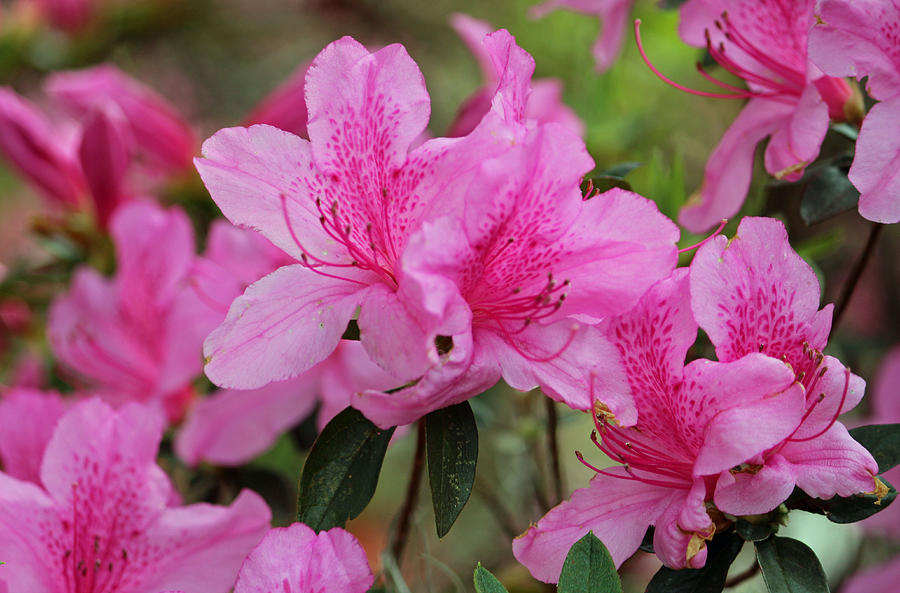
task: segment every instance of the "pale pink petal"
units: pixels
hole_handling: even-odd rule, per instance
[[[314,258],[335,262],[345,255],[343,249],[325,234],[319,219],[322,214],[316,209],[314,196],[309,194],[309,184],[304,182],[315,177],[309,142],[289,133],[267,125],[255,125],[248,128],[230,128],[221,130],[203,143],[202,152],[204,158],[196,159],[195,165],[212,197],[223,213],[233,224],[257,230],[278,247],[299,261],[306,254]],[[298,244],[297,238],[302,238],[302,244]]]
[[[900,121],[900,96],[875,104],[864,119],[856,145],[856,152],[849,174],[849,179],[860,192],[859,209],[861,215],[868,220],[884,223],[895,223],[900,221],[900,143],[900,137],[893,133]]]
[[[794,109],[793,105],[765,99],[755,98],[748,103],[726,132],[707,162],[703,184],[682,209],[679,215],[679,222],[691,232],[703,232],[724,218],[731,217],[739,211],[748,190],[752,174],[753,159],[756,146],[761,140],[789,122]]]
[[[209,230],[204,257],[226,269],[237,282],[246,286],[282,266],[293,263],[292,259],[283,251],[277,248],[261,234],[235,226],[223,220],[213,220]]]
[[[137,557],[134,561],[147,567],[142,575],[140,590],[148,592],[176,588],[198,593],[213,593],[227,591],[234,581],[243,560],[269,529],[271,514],[263,499],[253,491],[243,490],[229,507],[199,504],[167,509],[156,523],[142,536],[146,558]]]
[[[349,36],[329,44],[313,61],[308,71],[305,92],[309,115],[308,128],[317,167],[327,175],[346,176],[351,175],[363,184],[379,184],[382,173],[399,168],[406,162],[408,149],[413,140],[424,130],[430,116],[430,101],[421,72],[402,46],[394,44],[372,53]],[[379,187],[372,187],[369,191],[380,191]]]
[[[777,359],[756,353],[732,362],[715,362],[702,359],[696,360],[685,367],[685,379],[679,394],[683,414],[674,418],[682,433],[694,445],[697,457],[694,466],[694,475],[714,475],[744,462],[786,439],[799,424],[805,410],[804,388],[795,382],[795,375],[788,365]]]
[[[720,361],[735,360],[748,353],[761,351],[777,357],[784,355],[798,373],[808,367],[802,344],[821,332],[811,330],[810,325],[816,318],[820,295],[818,280],[813,270],[791,247],[783,224],[774,218],[743,218],[734,238],[730,241],[721,235],[698,250],[691,267],[691,290],[694,315],[715,346]],[[817,335],[822,341],[808,344],[814,349],[824,349],[826,336]]]
[[[353,535],[337,527],[317,534],[303,523],[295,523],[289,527],[272,529],[247,558],[241,568],[235,587],[235,593],[262,593],[281,589],[298,593],[325,591],[336,593],[365,593],[375,581],[364,550]]]
[[[45,86],[47,92],[75,114],[82,116],[98,106],[111,101],[118,106],[127,119],[137,143],[153,164],[166,173],[182,173],[189,168],[196,146],[196,139],[189,125],[173,106],[156,92],[109,64],[105,64],[88,69],[55,73],[48,80]]]
[[[319,374],[319,368],[315,367],[295,378],[273,383],[254,390],[220,390],[198,401],[192,408],[175,438],[175,451],[184,462],[192,466],[202,461],[227,466],[236,466],[248,462],[273,445],[279,435],[308,415],[315,408]]]
[[[801,177],[805,168],[817,157],[829,125],[828,107],[815,85],[807,85],[803,92],[787,125],[776,130],[769,141],[765,154],[765,166],[767,171],[777,179],[796,181]]]
[[[868,76],[867,89],[874,98],[884,100],[893,98],[900,94],[900,57],[893,33],[900,24],[900,12],[895,4],[878,0],[821,0],[816,10],[820,21],[813,27],[809,36],[809,54],[812,61],[830,76],[862,78]]]
[[[847,374],[848,370],[840,361],[831,356],[825,356],[818,372],[825,373],[815,382],[803,381],[807,388],[807,406],[812,408],[803,424],[793,436],[797,438],[805,438],[819,433],[830,425],[838,416],[851,410],[861,401],[866,389],[866,381],[854,374]]]
[[[54,540],[43,528],[44,524],[57,521],[53,502],[41,488],[30,482],[20,481],[0,471],[0,554],[5,564],[0,567],[0,584],[5,584],[11,592],[26,591],[33,593],[56,593],[60,590],[56,570],[59,560],[53,552]]]
[[[546,582],[557,582],[566,556],[571,546],[590,531],[604,543],[618,567],[636,551],[648,527],[655,523],[663,509],[677,498],[684,496],[684,491],[668,489],[629,479],[621,467],[608,470],[611,475],[599,475],[593,478],[588,487],[576,490],[569,499],[549,511],[542,519],[513,541],[513,552],[517,560],[528,568],[536,579]]]
[[[653,543],[655,552],[665,565],[673,569],[690,568],[702,568],[705,564],[707,553],[705,542],[695,551],[692,546],[692,540],[700,539],[704,540],[713,535],[715,531],[714,524],[708,514],[705,502],[706,486],[704,480],[700,479],[694,481],[689,490],[674,490],[666,506],[656,519]]]
[[[225,322],[209,335],[203,347],[207,362],[206,375],[219,386],[238,389],[250,389],[296,376],[323,360],[334,350],[356,309],[364,299],[365,285],[353,281],[354,276],[347,274],[351,281],[334,279],[319,275],[301,264],[280,268],[252,285],[232,303]],[[355,277],[363,276],[358,272],[354,272]]]
[[[45,449],[52,435],[57,422],[62,416],[66,407],[61,397],[55,392],[46,392],[21,388],[8,390],[0,401],[0,459],[5,473],[15,478],[36,483],[40,482],[40,469]]]
[[[503,28],[485,37],[483,43],[493,63],[499,85],[492,100],[492,110],[502,116],[503,120],[509,122],[524,122],[526,107],[531,90],[530,82],[535,68],[535,62],[531,55],[517,45],[514,37]]]
[[[727,470],[721,473],[716,483],[714,499],[717,508],[723,511],[737,516],[767,513],[774,509],[788,498],[794,489],[796,479],[791,464],[787,462],[779,455],[775,454],[767,458],[759,468],[753,466],[746,472],[734,472]]]
[[[863,492],[873,492],[875,488],[874,477],[878,472],[878,467],[871,454],[851,437],[845,427],[837,421],[824,434],[812,440],[796,442],[788,441],[780,451],[781,455],[793,465],[797,486],[811,496],[826,499],[836,495],[844,497]]]

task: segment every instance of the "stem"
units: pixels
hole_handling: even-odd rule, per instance
[[[480,481],[476,481],[474,490],[491,512],[492,516],[506,536],[512,539],[518,536],[522,531],[516,528],[516,522],[514,521],[513,514],[509,512],[495,492],[486,485]]]
[[[835,307],[834,320],[832,326],[832,333],[837,328],[848,306],[860,278],[873,252],[879,236],[884,225],[877,223],[872,223],[866,244],[863,251],[855,263],[853,268]]]
[[[397,528],[391,550],[398,569],[401,564],[401,558],[409,533],[412,514],[417,501],[425,458],[425,422],[420,420],[417,424],[417,436],[416,445],[411,472],[404,503],[397,520]]]
[[[559,454],[558,437],[557,439],[558,418],[554,401],[548,397],[545,397],[545,404],[547,416],[547,427],[548,433],[547,438],[548,454],[550,458],[551,470],[555,500],[557,504],[563,500],[564,488]]]
[[[758,562],[754,562],[750,567],[730,579],[726,580],[725,587],[726,588],[734,587],[754,577],[759,572],[760,566]]]

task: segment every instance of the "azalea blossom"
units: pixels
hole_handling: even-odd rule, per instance
[[[492,100],[500,83],[499,78],[504,72],[506,64],[494,62],[493,54],[484,42],[486,37],[495,30],[490,24],[458,12],[451,17],[451,25],[478,61],[485,84],[464,101],[449,129],[447,135],[451,137],[465,136],[475,129],[485,115],[490,111]],[[542,123],[556,122],[564,125],[583,138],[585,131],[584,124],[570,108],[564,104],[562,97],[563,86],[560,80],[552,78],[544,78],[531,81],[531,89],[527,99],[524,115],[526,119]]]
[[[623,43],[624,35],[634,0],[547,0],[531,8],[531,15],[535,18],[541,18],[555,9],[563,8],[598,17],[602,26],[592,50],[595,61],[597,71],[602,72],[608,69],[614,62],[621,50]]]
[[[55,354],[86,388],[112,402],[139,401],[163,408],[172,422],[180,418],[194,394],[191,383],[202,369],[201,346],[204,338],[221,319],[221,312],[210,308],[189,284],[190,274],[195,259],[193,230],[190,222],[182,211],[174,208],[166,210],[150,202],[132,202],[119,209],[111,221],[111,233],[116,249],[117,273],[110,281],[86,266],[77,270],[68,293],[59,296],[51,306],[48,327],[49,340]]]
[[[790,248],[783,226],[777,220],[744,218],[731,242],[720,236],[700,248],[689,270],[679,270],[650,290],[632,311],[605,324],[606,331],[621,352],[639,416],[635,427],[622,428],[597,393],[595,444],[620,467],[600,469],[588,487],[577,491],[513,543],[514,554],[539,580],[556,581],[569,546],[590,530],[603,540],[618,564],[635,552],[648,525],[655,525],[654,548],[661,560],[671,568],[700,567],[706,562],[705,542],[727,523],[723,513],[737,516],[762,514],[777,508],[797,485],[813,497],[826,498],[864,492],[885,494],[885,486],[875,478],[878,469],[871,455],[851,438],[837,417],[858,403],[865,385],[835,359],[820,355],[830,328],[831,307],[818,311],[819,288],[813,271]],[[696,338],[698,322],[715,345],[719,362],[699,359],[684,366],[684,356]]]
[[[579,313],[596,319],[621,310],[674,265],[677,229],[644,198],[616,191],[584,203],[579,187],[581,176],[594,166],[581,141],[563,126],[529,124],[524,116],[534,62],[504,30],[486,38],[487,49],[502,72],[491,111],[471,135],[460,139],[435,138],[406,153],[427,122],[428,97],[417,68],[399,45],[370,53],[349,37],[331,44],[312,62],[306,81],[310,142],[265,126],[223,130],[207,142],[197,166],[214,199],[233,222],[254,227],[301,263],[281,268],[248,288],[232,305],[225,323],[206,339],[207,376],[225,387],[248,388],[298,375],[331,353],[357,308],[362,343],[371,359],[393,375],[401,391],[388,393],[368,390],[352,403],[381,427],[407,423],[434,409],[464,400],[492,385],[502,374],[518,389],[544,385],[556,398],[565,399],[583,382],[582,363],[595,364],[602,341],[569,317]],[[584,397],[569,404],[590,407]],[[535,364],[554,361],[561,366]]]
[[[900,55],[894,33],[900,25],[900,9],[896,2],[873,0],[822,0],[817,7],[818,21],[810,32],[809,45],[810,59],[828,75],[853,77],[860,80],[866,77],[866,88],[870,96],[880,101],[865,115],[856,144],[854,160],[849,173],[849,179],[860,192],[859,211],[862,216],[875,222],[894,223],[900,221],[900,177],[895,163],[900,150],[900,141],[893,132],[900,117]]]
[[[680,213],[679,222],[692,232],[700,232],[737,213],[743,202],[750,184],[755,146],[766,137],[770,137],[765,153],[765,169],[777,179],[798,180],[806,166],[816,158],[830,121],[857,121],[861,115],[861,97],[844,79],[827,76],[810,64],[807,55],[807,35],[816,18],[813,12],[815,0],[690,0],[680,8],[679,34],[688,45],[705,48],[722,68],[744,80],[746,89],[717,80],[699,68],[705,78],[720,88],[718,92],[695,91],[672,81],[651,67],[664,80],[676,87],[701,96],[750,100],[727,131],[707,162],[703,184]]]
[[[11,591],[102,593],[154,593],[166,589],[180,588],[201,593],[225,593],[231,586],[243,558],[269,529],[270,512],[259,496],[244,490],[229,507],[208,505],[170,506],[173,495],[172,485],[155,460],[163,428],[163,418],[143,406],[128,403],[117,412],[101,401],[95,398],[77,404],[60,420],[45,451],[39,484],[21,481],[0,471],[0,554],[6,563],[0,572],[0,585]]]
[[[289,527],[272,529],[247,557],[242,566],[234,586],[234,593],[267,593],[278,590],[293,593],[364,593],[370,589],[374,580],[365,552],[354,536],[338,527],[317,533],[303,523],[295,523]]]

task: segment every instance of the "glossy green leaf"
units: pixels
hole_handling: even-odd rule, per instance
[[[757,557],[769,593],[828,593],[829,589],[824,571],[814,552],[800,541],[783,537],[773,536],[755,544]]]
[[[622,593],[622,586],[613,560],[604,544],[590,532],[571,546],[567,555],[559,578],[558,593]]]
[[[856,209],[859,198],[859,192],[850,182],[847,175],[852,157],[847,156],[838,158],[832,162],[808,171],[804,179],[806,184],[800,206],[800,216],[808,226],[822,221],[848,210]]]
[[[765,539],[777,531],[777,526],[770,523],[754,523],[738,518],[735,523],[735,531],[741,538],[747,541],[760,541]]]
[[[842,524],[859,521],[878,513],[888,507],[897,498],[897,492],[890,483],[882,477],[878,478],[888,487],[888,491],[880,500],[873,494],[859,494],[848,497],[840,497],[836,496],[825,500],[811,497],[798,488],[785,503],[790,508],[824,515],[833,522]]]
[[[499,580],[479,563],[474,570],[474,581],[476,593],[507,593],[506,589]]]
[[[475,478],[478,449],[478,435],[477,428],[472,410],[468,402],[458,404],[432,412],[426,416],[426,447],[429,478],[431,489],[435,520],[438,537],[443,537],[451,528],[470,497]]]
[[[883,473],[900,464],[900,424],[884,424],[857,427],[849,431],[851,436],[871,453],[877,462],[879,469],[879,473]]]
[[[745,541],[732,530],[715,537],[708,545],[707,559],[703,568],[675,570],[663,566],[654,576],[646,589],[646,593],[719,593],[723,590],[729,569],[743,546]]]
[[[375,490],[386,449],[394,429],[381,430],[355,409],[348,407],[329,422],[316,440],[303,468],[300,481],[297,519],[318,531],[344,525],[346,521],[359,515],[369,502]]]

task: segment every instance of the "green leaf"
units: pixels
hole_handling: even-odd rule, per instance
[[[604,544],[590,531],[571,547],[566,557],[560,576],[558,586],[558,593],[622,593],[622,586],[613,560]]]
[[[757,557],[769,593],[828,593],[829,589],[824,571],[814,552],[802,542],[789,538],[773,536],[755,544]]]
[[[744,540],[739,537],[734,531],[729,531],[715,537],[708,545],[708,553],[706,562],[703,568],[675,570],[663,566],[650,581],[645,593],[720,593],[724,588],[729,568],[739,553],[744,544]]]
[[[888,489],[887,493],[883,495],[880,501],[875,494],[859,494],[848,497],[840,497],[836,496],[826,500],[814,498],[797,488],[786,502],[788,508],[824,515],[831,521],[840,524],[856,522],[869,517],[887,508],[897,496],[897,491],[882,477],[878,477]]]
[[[746,541],[760,541],[766,539],[777,530],[777,525],[770,523],[755,523],[739,518],[735,521],[735,530],[738,535]]]
[[[474,570],[474,581],[476,593],[507,593],[506,589],[499,580],[479,563]]]
[[[800,216],[808,226],[822,221],[848,210],[856,208],[859,200],[859,192],[850,182],[847,176],[852,158],[848,156],[843,156],[826,165],[809,170],[805,177],[806,185],[800,205]]]
[[[317,531],[326,530],[336,526],[343,526],[347,520],[358,516],[369,502],[375,490],[386,449],[394,429],[381,430],[355,409],[348,407],[329,422],[314,443],[302,471],[299,490],[297,519]]]
[[[688,0],[658,0],[658,6],[662,9],[677,9]]]
[[[879,473],[883,473],[900,464],[900,424],[884,424],[857,427],[849,431],[851,436],[871,453],[877,462],[879,469]]]
[[[478,435],[477,428],[472,410],[468,402],[458,404],[429,413],[425,418],[426,428],[426,446],[428,470],[437,532],[439,538],[447,534],[470,497],[475,478],[478,449]]]
[[[351,319],[348,323],[347,327],[341,338],[346,340],[359,341],[360,339],[360,329],[357,320]]]
[[[612,166],[600,172],[599,175],[602,176],[624,178],[631,172],[644,164],[640,162],[623,162]]]

